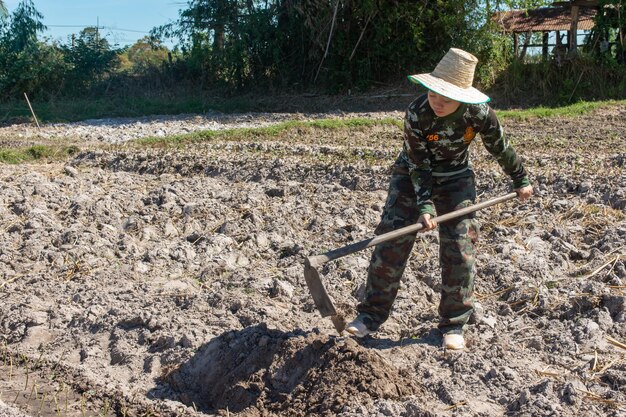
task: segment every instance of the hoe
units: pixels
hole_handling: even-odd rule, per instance
[[[382,243],[390,241],[405,235],[415,233],[424,228],[420,222],[412,225],[354,243],[319,255],[307,257],[304,262],[304,274],[306,282],[316,306],[320,312],[322,317],[330,317],[333,324],[339,334],[341,335],[346,325],[344,317],[337,313],[332,300],[325,288],[322,282],[319,274],[317,268],[328,262]],[[470,206],[433,218],[438,224],[506,201],[515,198],[517,194],[514,192],[477,204]]]

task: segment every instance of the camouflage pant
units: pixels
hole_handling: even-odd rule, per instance
[[[478,226],[473,213],[438,225],[440,244],[439,252],[442,282],[441,301],[439,307],[440,320],[439,327],[442,331],[460,330],[464,328],[473,310],[473,289],[475,273],[474,256],[474,245],[478,237]],[[416,234],[407,235],[375,247],[370,263],[366,291],[366,300],[357,306],[360,316],[371,330],[376,330],[388,317],[393,303],[396,297],[402,275],[416,238]],[[400,166],[395,166],[391,177],[387,199],[380,223],[375,232],[381,234],[416,223],[418,219],[415,193],[407,170]],[[476,196],[474,177],[473,172],[469,170],[451,177],[433,177],[432,197],[438,216],[473,204]]]

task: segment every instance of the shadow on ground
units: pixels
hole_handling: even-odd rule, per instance
[[[440,348],[442,336],[440,331],[436,329],[433,329],[419,337],[418,336],[404,337],[398,340],[394,340],[389,338],[371,337],[369,336],[358,341],[360,345],[366,348],[381,350],[417,345],[427,345]]]

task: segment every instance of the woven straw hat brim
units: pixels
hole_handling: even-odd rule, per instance
[[[432,76],[429,72],[425,74],[409,75],[408,77],[411,82],[420,84],[436,93],[446,97],[463,103],[474,104],[485,103],[490,101],[489,97],[475,88],[474,87],[464,88],[459,87],[440,78]]]

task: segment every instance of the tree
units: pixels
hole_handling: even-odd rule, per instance
[[[46,30],[46,26],[42,24],[43,15],[36,9],[32,0],[22,0],[19,4],[12,16],[5,39],[9,42],[10,49],[15,52],[21,51],[37,42],[37,34]]]
[[[177,38],[180,42],[183,53],[186,57],[190,72],[195,77],[199,78],[202,83],[212,83],[222,80],[229,84],[242,85],[243,62],[242,39],[245,30],[253,28],[246,24],[246,17],[242,12],[242,0],[190,0],[188,9],[181,11],[179,20],[174,23],[155,28],[152,33],[156,38]]]
[[[70,66],[70,70],[68,83],[72,85],[74,90],[80,91],[88,88],[95,83],[102,80],[104,77],[116,68],[119,62],[117,58],[117,51],[112,49],[108,41],[104,38],[99,36],[98,29],[94,27],[87,27],[80,32],[78,36],[72,44],[64,46],[65,60]]]
[[[5,96],[19,97],[25,92],[31,94],[37,94],[41,92],[48,94],[55,94],[62,84],[63,73],[65,69],[62,59],[62,55],[56,45],[48,45],[39,41],[37,35],[46,28],[41,21],[43,17],[36,9],[31,0],[22,0],[9,18],[0,20],[0,95]]]
[[[168,61],[168,50],[161,42],[161,41],[152,37],[147,36],[140,39],[123,53],[127,57],[134,73],[142,73],[155,68],[159,68],[163,63]]]

